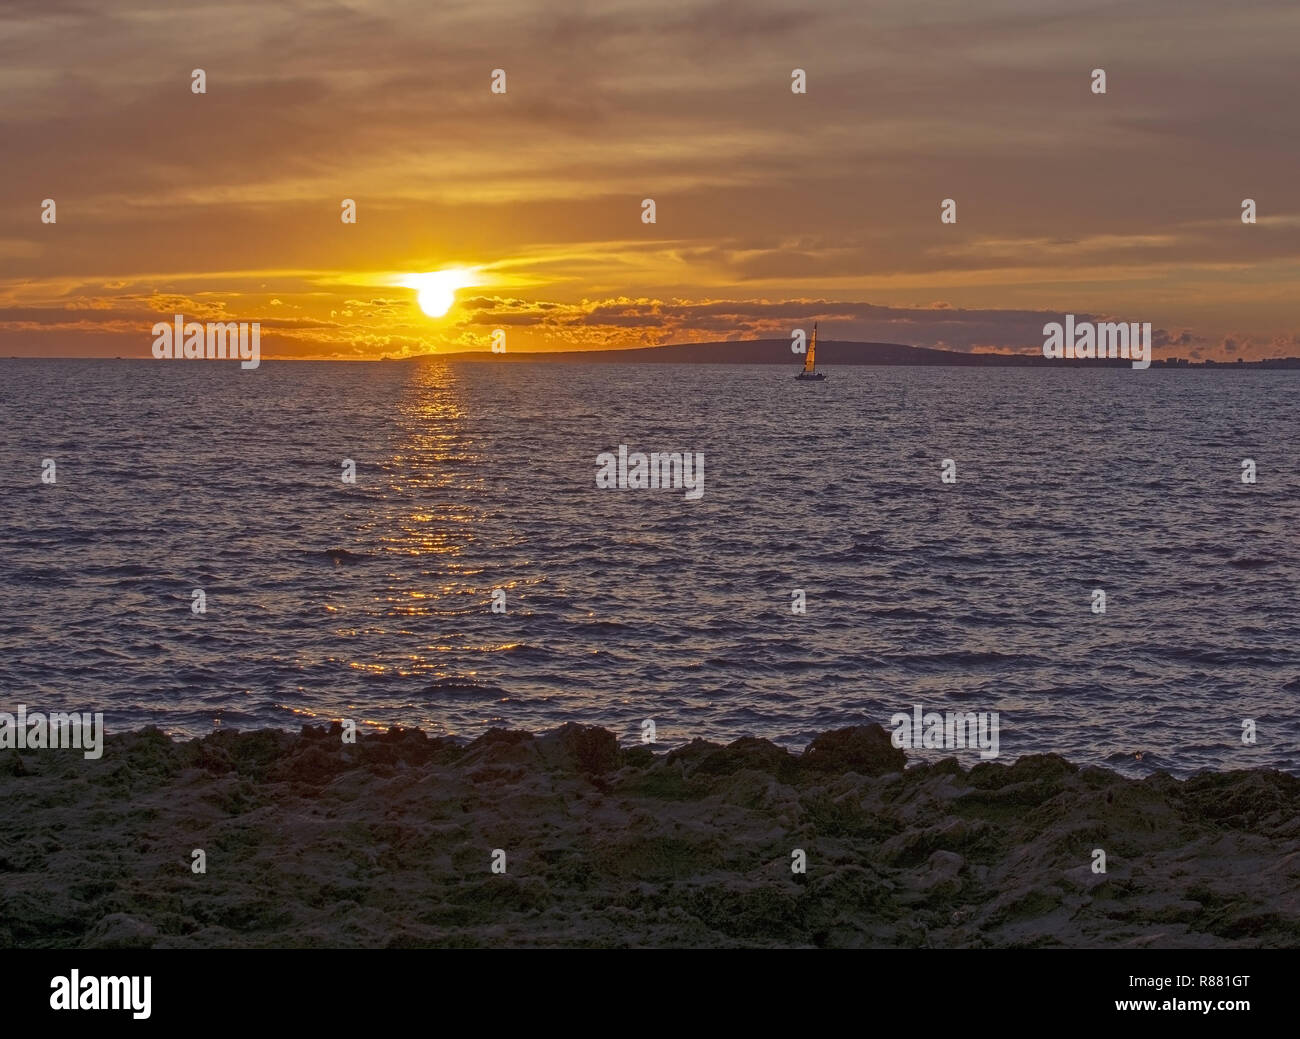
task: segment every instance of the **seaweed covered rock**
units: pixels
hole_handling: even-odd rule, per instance
[[[889,733],[878,724],[840,729],[819,735],[808,746],[802,758],[803,767],[814,771],[835,772],[853,772],[873,776],[902,771],[906,763],[906,756],[901,749],[894,747]]]

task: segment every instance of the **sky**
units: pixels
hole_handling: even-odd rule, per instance
[[[888,341],[961,350],[1042,350],[1044,324],[1065,315],[1153,323],[1157,355],[1225,359],[1300,355],[1300,61],[1300,3],[1208,0],[811,0],[793,2],[678,0],[202,3],[181,0],[4,0],[0,15],[0,355],[149,356],[155,320],[260,321],[263,357],[360,359],[488,348],[500,328],[510,352],[785,337],[818,319],[822,338]],[[447,269],[466,272],[451,311],[437,319],[420,311],[411,275]],[[791,92],[792,70],[805,69],[807,93]],[[956,223],[940,222],[942,200],[956,201]],[[1256,200],[1258,223],[1241,222],[1245,198]],[[1092,92],[1093,68],[1106,70],[1106,94]],[[356,223],[341,221],[342,199],[356,202]],[[506,71],[506,93],[490,90],[494,69]],[[206,94],[192,92],[193,69],[205,70]],[[42,223],[43,199],[56,201],[56,222]],[[644,198],[655,200],[655,223],[642,221]]]

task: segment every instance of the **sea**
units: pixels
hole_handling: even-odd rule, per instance
[[[758,736],[799,751],[820,732],[923,712],[996,712],[1000,761],[1043,752],[1136,775],[1270,767],[1300,774],[1300,407],[1300,371],[829,367],[825,383],[795,382],[795,367],[413,360],[366,363],[265,362],[253,371],[228,362],[20,359],[0,362],[0,709],[103,711],[109,733],[155,725],[175,737],[352,719],[362,731],[398,725],[469,739],[495,726],[541,732],[567,722],[604,726],[630,746],[652,732],[657,747]],[[703,455],[703,490],[598,486],[599,456],[626,451]],[[909,751],[912,760],[981,761],[976,749]]]

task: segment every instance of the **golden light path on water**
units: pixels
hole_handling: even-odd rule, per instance
[[[517,650],[519,642],[485,642],[461,629],[455,618],[490,613],[493,589],[502,589],[509,599],[521,583],[513,579],[486,581],[483,567],[465,556],[488,536],[493,524],[475,502],[483,499],[486,461],[466,427],[467,412],[455,367],[434,362],[409,363],[410,381],[394,412],[395,448],[382,468],[379,517],[362,526],[362,533],[373,537],[385,560],[384,586],[370,596],[365,628],[347,631],[370,650],[354,654],[344,662],[351,671],[402,678],[473,682],[480,672],[465,663],[478,655]],[[397,654],[383,650],[393,640],[418,649]],[[428,711],[429,703],[408,703],[411,711]],[[388,724],[372,720],[361,723],[381,730]]]

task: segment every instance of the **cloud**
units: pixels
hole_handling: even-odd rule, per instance
[[[69,314],[27,316],[36,329],[80,328],[89,310],[116,326],[146,310],[246,317],[284,306],[303,316],[293,348],[350,352],[383,339],[414,349],[473,343],[489,310],[536,347],[776,334],[793,320],[821,319],[835,335],[979,348],[1031,348],[1046,315],[1090,311],[1159,325],[1169,348],[1187,348],[1192,328],[1216,352],[1230,332],[1248,354],[1297,331],[1289,300],[1300,277],[1300,208],[1292,201],[1300,138],[1275,131],[1278,100],[1300,92],[1300,65],[1291,59],[1300,7],[1269,0],[1233,9],[1216,0],[991,0],[987,3],[829,0],[801,7],[771,0],[628,0],[598,5],[415,3],[177,5],[167,0],[126,0],[107,6],[56,0],[15,0],[0,9],[0,135],[6,151],[0,307],[63,307]],[[484,287],[463,323],[425,323],[404,298],[372,297],[374,272],[431,270],[450,262],[488,266],[519,281]],[[1109,93],[1091,95],[1088,72],[1097,63],[1109,70]],[[358,224],[341,226],[337,206],[345,196],[358,200]],[[489,71],[501,66],[510,78],[505,96],[488,92]],[[1240,224],[1241,198],[1259,200],[1260,224]],[[59,224],[40,223],[38,202],[57,199]],[[659,223],[640,224],[641,198],[656,198]],[[809,94],[790,94],[792,68],[807,69]],[[939,223],[939,201],[957,200],[958,224]],[[208,94],[190,92],[190,68],[207,70]],[[950,320],[922,312],[944,299]]]
[[[906,307],[840,300],[676,300],[616,298],[540,308],[530,301],[476,297],[464,300],[465,320],[473,324],[525,327],[539,334],[568,339],[573,348],[627,344],[629,331],[640,331],[638,342],[653,344],[787,337],[795,327],[809,328],[816,320],[825,339],[883,341],[967,351],[978,349],[1041,349],[1044,323],[1062,318],[1059,313],[1027,310],[970,309],[935,303]],[[1091,315],[1077,314],[1078,321],[1092,319]]]

